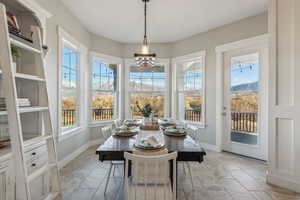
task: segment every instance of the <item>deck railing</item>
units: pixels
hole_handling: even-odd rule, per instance
[[[185,120],[200,122],[201,120],[201,111],[195,110],[185,110]]]
[[[231,115],[231,130],[236,132],[253,133],[257,133],[257,112],[232,112]]]
[[[113,109],[111,108],[105,109],[107,108],[103,108],[99,109],[93,109],[92,112],[92,119],[95,120],[99,120],[112,119],[113,117]],[[77,112],[73,109],[69,109],[67,110],[63,110],[62,113],[62,123],[64,127],[69,126],[71,126],[75,124],[76,120],[76,116],[75,112]]]

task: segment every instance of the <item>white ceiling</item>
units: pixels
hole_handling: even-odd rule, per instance
[[[148,7],[148,31],[150,42],[174,42],[191,36],[247,17],[256,15],[267,10],[267,0],[150,0]],[[133,43],[140,42],[143,37],[143,4],[141,0],[62,0],[65,5],[74,13],[90,32],[121,42],[128,43]]]

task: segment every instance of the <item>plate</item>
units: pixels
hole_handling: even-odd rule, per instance
[[[134,144],[135,147],[138,148],[146,150],[153,150],[160,149],[164,147],[165,147],[165,145],[159,144],[159,145],[155,147],[148,145],[146,145],[141,143],[139,144]]]
[[[184,130],[172,129],[168,129],[164,131],[164,134],[170,136],[182,137],[187,135],[187,134]]]

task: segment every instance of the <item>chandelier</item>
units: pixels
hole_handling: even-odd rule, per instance
[[[135,53],[134,55],[136,62],[137,66],[142,67],[153,67],[155,64],[155,60],[156,54],[154,53],[150,53],[149,45],[147,37],[147,3],[151,0],[142,0],[143,3],[144,1],[144,39],[142,45],[141,53]]]

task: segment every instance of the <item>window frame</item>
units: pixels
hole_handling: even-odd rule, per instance
[[[90,51],[89,56],[89,95],[88,112],[89,118],[88,116],[89,122],[89,126],[92,127],[103,126],[101,125],[111,124],[114,120],[122,118],[121,117],[121,109],[122,99],[121,94],[122,88],[121,81],[122,83],[121,72],[123,64],[123,59],[118,57],[103,54],[92,51]],[[96,59],[105,63],[114,64],[118,65],[117,70],[118,74],[117,75],[117,88],[115,92],[115,99],[114,114],[112,119],[104,120],[93,120],[91,115],[92,109],[91,110],[92,104],[93,91],[92,84],[92,70],[93,61]]]
[[[172,112],[172,118],[180,120],[183,120],[185,123],[197,126],[199,128],[205,128],[206,126],[206,51],[201,51],[190,54],[184,55],[185,56],[176,57],[172,59]],[[201,115],[203,120],[200,122],[193,121],[189,120],[180,119],[179,114],[179,104],[178,106],[179,99],[179,95],[180,93],[185,94],[193,93],[193,91],[179,91],[178,86],[178,76],[177,78],[178,71],[177,67],[179,63],[187,62],[192,61],[199,60],[200,58],[203,64],[202,69],[203,78],[202,76],[202,94],[203,100],[202,111]],[[197,91],[199,90],[194,90]]]
[[[164,94],[165,99],[164,100],[164,117],[166,118],[170,117],[171,105],[171,91],[170,87],[171,83],[170,59],[166,59],[158,58],[155,61],[161,64],[165,67],[165,75],[166,73],[165,80],[166,90],[164,91],[131,91],[130,86],[130,66],[135,64],[135,60],[128,58],[126,59],[125,60],[125,82],[124,86],[125,86],[124,92],[125,92],[124,96],[125,98],[124,102],[125,110],[125,118],[128,119],[133,118],[130,114],[130,100],[131,94],[136,93],[136,94],[141,93],[147,93],[151,94],[155,93]]]
[[[85,89],[85,85],[86,74],[85,70],[83,70],[86,66],[88,48],[79,42],[71,35],[62,28],[58,26],[57,28],[58,38],[58,72],[57,70],[58,78],[58,82],[57,97],[58,101],[57,106],[57,120],[58,140],[61,141],[67,139],[75,134],[79,133],[86,128],[86,113],[84,107],[86,100],[86,95],[81,95]],[[63,96],[61,91],[62,89],[62,49],[66,43],[66,46],[72,50],[76,51],[78,58],[77,57],[78,66],[76,77],[77,78],[76,83],[77,102],[76,105],[76,117],[77,125],[69,128],[65,128],[61,126],[61,122],[62,116],[61,117],[62,107],[62,98]]]

